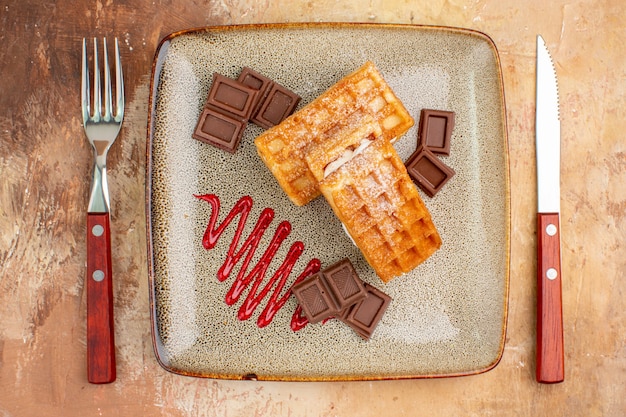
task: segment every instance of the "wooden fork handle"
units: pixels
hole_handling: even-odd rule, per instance
[[[88,381],[95,384],[112,383],[116,378],[113,306],[112,270],[109,213],[88,213],[87,224],[87,273],[86,278],[87,300],[87,341]]]
[[[558,213],[538,213],[537,232],[538,236],[537,253],[537,313],[536,380],[541,383],[556,383],[564,381],[564,359],[562,305],[560,235],[560,221]]]

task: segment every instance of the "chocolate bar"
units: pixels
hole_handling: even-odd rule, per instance
[[[212,108],[205,108],[201,114],[192,137],[198,140],[212,145],[231,153],[235,152],[241,140],[246,124],[245,122],[230,116]]]
[[[358,301],[363,299],[366,294],[363,282],[359,277],[349,259],[346,258],[321,271],[332,292],[338,309],[340,311],[352,305]]]
[[[391,301],[391,297],[370,284],[364,283],[366,294],[365,298],[346,310],[343,314],[339,316],[340,320],[350,326],[358,334],[367,341],[371,336]]]
[[[279,124],[287,117],[292,114],[300,100],[301,97],[285,87],[275,82],[269,78],[245,66],[237,79],[237,81],[259,92],[250,121],[260,126],[267,129]]]
[[[406,168],[409,175],[426,194],[432,197],[448,182],[451,177],[455,175],[455,171],[446,165],[435,156],[430,150],[423,146],[421,146],[413,153],[405,163]]]
[[[265,128],[278,124],[292,113],[300,100],[298,95],[248,67],[244,67],[237,80],[233,80],[218,73],[214,73],[211,87],[204,107],[192,137],[232,153],[236,151],[248,122],[252,120],[258,125]]]
[[[389,296],[378,289],[362,281],[357,274],[348,258],[346,258],[338,262],[295,285],[292,290],[309,322],[316,323],[329,318],[335,317],[348,325],[365,340],[369,339],[391,300]]]
[[[244,67],[237,80],[239,82],[248,87],[258,91],[257,97],[253,106],[252,116],[255,116],[269,93],[270,88],[274,85],[274,81],[248,67]]]
[[[423,146],[427,148],[432,152],[436,154],[449,155],[450,151],[451,134],[455,123],[455,116],[454,112],[428,109],[421,109],[420,120],[418,132],[418,143],[417,147]]]
[[[327,283],[322,274],[318,272],[293,287],[292,291],[298,300],[303,312],[310,323],[316,323],[333,316],[339,312],[336,302]]]
[[[348,258],[346,258],[313,275],[292,288],[293,293],[299,301],[305,315],[312,324],[327,318],[331,317],[364,298],[366,293],[362,282]]]
[[[254,123],[264,128],[268,129],[279,124],[294,111],[301,98],[301,97],[279,84],[274,82],[257,113],[251,120]]]
[[[206,102],[205,107],[218,109],[234,116],[234,117],[247,122],[252,115],[253,110],[253,106],[256,102],[256,98],[259,93],[258,90],[250,88],[243,84],[215,72],[213,78],[213,82]]]

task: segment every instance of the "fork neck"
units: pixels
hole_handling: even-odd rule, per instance
[[[99,153],[95,150],[95,160],[93,168],[91,187],[88,209],[88,213],[106,213],[110,212],[110,205],[106,169],[106,151]]]

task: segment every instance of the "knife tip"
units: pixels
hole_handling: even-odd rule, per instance
[[[545,45],[545,41],[541,35],[539,33],[537,36],[537,45]]]

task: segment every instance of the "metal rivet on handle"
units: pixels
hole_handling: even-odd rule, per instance
[[[546,272],[546,276],[549,280],[553,280],[556,279],[558,274],[556,269],[554,268],[549,268]]]
[[[548,224],[546,228],[546,233],[550,236],[554,236],[557,232],[557,227],[553,224]]]
[[[102,225],[96,224],[98,225],[94,225],[92,229],[92,233],[93,235],[98,237],[102,235],[104,233],[104,229]]]
[[[101,270],[97,270],[93,272],[92,276],[95,281],[100,282],[104,280],[105,275],[103,271]]]

